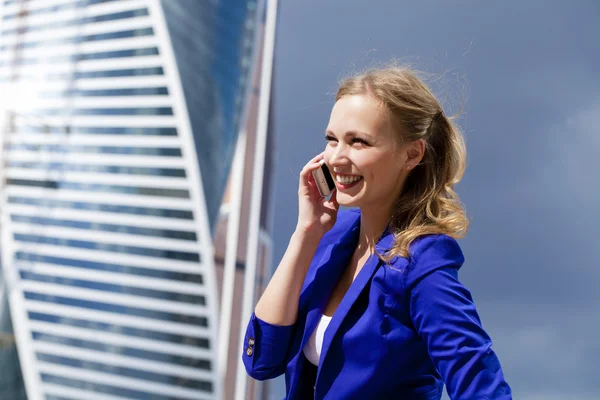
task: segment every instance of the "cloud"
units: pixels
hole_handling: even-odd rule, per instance
[[[536,150],[520,174],[491,183],[502,189],[493,191],[495,195],[476,207],[475,230],[485,234],[472,234],[464,241],[467,263],[463,273],[467,286],[472,288],[485,327],[491,335],[508,380],[515,390],[515,399],[568,399],[583,400],[597,398],[600,384],[594,374],[600,353],[597,333],[600,328],[600,319],[594,317],[600,304],[600,269],[598,265],[600,254],[597,241],[600,236],[600,215],[597,208],[600,203],[600,186],[597,174],[600,169],[600,101],[592,101],[556,123],[540,126],[537,130],[528,132]]]
[[[418,67],[433,72],[443,70],[460,71],[469,89],[464,119],[470,165],[458,190],[472,220],[470,232],[461,243],[467,259],[460,278],[473,294],[483,322],[490,335],[517,400],[589,400],[597,398],[600,384],[594,373],[600,354],[598,309],[600,305],[600,247],[597,243],[600,233],[600,178],[600,82],[597,68],[600,58],[594,38],[598,36],[597,1],[580,2],[577,6],[558,1],[534,0],[515,6],[497,3],[460,2],[450,5],[440,2],[407,4],[383,0],[366,6],[356,1],[346,2],[341,9],[338,3],[286,3],[282,9],[281,35],[278,40],[279,108],[279,130],[286,133],[280,150],[279,187],[291,189],[278,191],[276,223],[281,232],[292,232],[295,215],[288,210],[296,203],[295,184],[300,166],[319,148],[319,134],[326,123],[331,104],[330,91],[341,73],[395,56],[412,57]],[[283,254],[288,239],[281,235],[276,252]]]

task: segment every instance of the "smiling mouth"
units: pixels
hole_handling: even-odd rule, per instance
[[[336,183],[338,187],[343,189],[347,189],[354,186],[364,179],[363,178],[362,176],[354,175],[336,175],[335,177]]]

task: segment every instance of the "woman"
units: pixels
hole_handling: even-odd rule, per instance
[[[512,399],[511,391],[505,380],[498,360],[491,348],[491,340],[483,329],[470,293],[458,280],[458,271],[465,260],[455,239],[465,235],[468,221],[453,187],[461,179],[465,166],[464,141],[459,130],[443,112],[439,103],[426,85],[407,69],[392,67],[372,70],[344,81],[339,88],[326,132],[326,150],[306,164],[300,174],[298,223],[285,255],[255,309],[246,332],[243,358],[248,374],[260,380],[273,378],[286,372],[287,399],[440,399],[444,382],[451,399]],[[321,159],[327,164],[336,182],[336,189],[329,200],[320,197],[311,172],[319,167]],[[339,205],[356,208],[338,212]]]

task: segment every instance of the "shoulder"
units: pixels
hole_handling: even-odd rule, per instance
[[[403,267],[404,273],[404,287],[409,290],[424,278],[440,268],[451,267],[456,269],[460,269],[464,262],[464,256],[458,242],[453,238],[444,234],[434,234],[432,235],[424,235],[414,240],[409,247],[410,253],[408,259],[398,259],[396,262]]]
[[[420,264],[443,261],[452,261],[461,265],[464,261],[464,256],[458,242],[453,238],[444,234],[436,234],[434,235],[425,235],[417,239],[411,244],[410,251],[412,263]]]

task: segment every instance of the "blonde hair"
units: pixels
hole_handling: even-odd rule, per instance
[[[463,176],[466,164],[466,150],[463,135],[451,117],[445,115],[440,104],[428,86],[408,67],[391,66],[383,68],[371,69],[363,73],[344,79],[337,90],[336,101],[347,95],[368,94],[380,101],[397,123],[399,139],[410,141],[423,139],[425,143],[425,152],[422,160],[408,175],[403,190],[395,204],[395,210],[390,223],[390,229],[394,235],[394,245],[385,255],[378,255],[388,263],[394,256],[405,257],[409,256],[409,245],[420,236],[430,234],[445,234],[458,239],[465,235],[469,224],[468,219],[454,187]]]

